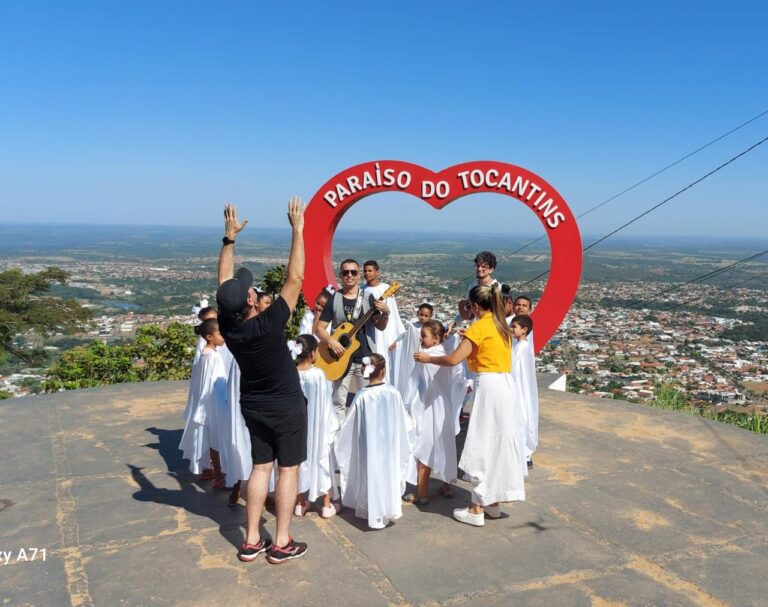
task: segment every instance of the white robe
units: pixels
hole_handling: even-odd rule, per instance
[[[400,317],[396,300],[393,295],[385,300],[389,310],[389,317],[387,325],[383,331],[375,330],[375,345],[374,352],[383,356],[386,360],[387,380],[390,383],[394,383],[393,363],[394,357],[394,352],[389,351],[389,347],[405,332],[405,328]],[[376,287],[366,286],[364,292],[369,294],[373,294],[376,300],[390,287],[387,283],[381,282]]]
[[[451,483],[457,480],[457,466],[456,435],[459,429],[458,420],[466,389],[464,374],[461,366],[443,367],[432,364],[416,364],[414,371],[417,384],[417,392],[411,404],[411,411],[415,424],[413,454],[418,461],[432,469],[432,475],[445,482]],[[444,345],[437,345],[423,351],[431,356],[442,356],[446,354]],[[410,478],[409,482],[415,483],[415,479]]]
[[[532,342],[528,340],[513,340],[512,380],[514,393],[513,402],[522,413],[525,430],[526,457],[530,456],[536,449],[538,442],[538,424],[539,420],[538,393],[535,368],[535,360]]]
[[[356,517],[366,519],[370,528],[383,529],[388,523],[402,516],[402,495],[405,489],[407,469],[412,458],[409,433],[412,429],[412,423],[403,405],[400,395],[395,388],[386,383],[374,386],[369,386],[357,392],[341,429],[336,447],[336,456],[340,472],[340,480],[343,505],[354,509]]]
[[[217,400],[226,401],[226,372],[222,358],[216,350],[206,348],[201,355],[200,362],[200,378],[199,389],[193,397],[193,401],[179,447],[182,451],[184,458],[190,460],[190,471],[195,474],[200,474],[210,461],[209,452],[211,445],[210,419]]]
[[[250,435],[243,417],[240,404],[240,371],[236,360],[232,356],[228,369],[227,386],[228,398],[222,425],[228,430],[227,440],[220,450],[222,469],[227,479],[227,484],[231,485],[239,481],[248,481],[253,465],[252,460]]]
[[[420,349],[420,332],[422,325],[417,321],[411,321],[398,339],[395,350],[392,354],[393,364],[393,384],[400,393],[407,410],[411,413],[409,408],[416,391],[416,383],[413,373],[417,363],[413,360],[413,355]]]
[[[313,335],[312,329],[314,321],[314,313],[311,308],[307,308],[304,313],[300,322],[299,329],[299,334]]]
[[[193,365],[199,362],[200,356],[202,352],[206,345],[205,339],[201,335],[196,342],[194,359],[193,360]]]
[[[314,367],[306,370],[300,370],[299,374],[302,391],[307,400],[307,458],[299,467],[298,493],[308,492],[308,500],[312,501],[332,491],[333,498],[339,498],[334,476],[336,465],[333,448],[340,426],[332,400],[333,383],[327,380],[321,369]]]
[[[475,397],[464,446],[459,465],[464,472],[464,478],[472,483],[472,502],[482,505],[489,505],[498,501],[525,500],[524,479],[527,473],[525,458],[525,443],[522,431],[519,408],[511,405],[513,398],[512,373],[476,373],[475,378]]]
[[[183,414],[183,418],[185,422],[185,426],[195,406],[196,401],[199,397],[201,386],[201,372],[200,355],[202,352],[202,348],[198,349],[196,346],[196,351],[191,368],[191,372],[187,400]],[[203,340],[203,347],[205,344],[205,340]]]

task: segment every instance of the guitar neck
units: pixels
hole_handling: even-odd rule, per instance
[[[371,307],[366,313],[357,320],[348,334],[351,337],[355,336],[364,325],[372,316],[376,311],[376,307]],[[378,302],[384,299],[383,298],[379,298]]]

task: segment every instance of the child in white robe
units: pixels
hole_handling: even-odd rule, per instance
[[[375,330],[375,341],[374,352],[382,355],[385,359],[388,371],[386,379],[389,383],[394,384],[394,362],[397,339],[405,332],[405,327],[400,317],[397,302],[394,296],[386,298],[385,302],[389,310],[389,318],[385,330]],[[389,287],[389,284],[380,280],[380,271],[378,263],[374,260],[368,260],[363,265],[363,272],[366,282],[364,293],[373,295],[375,299],[379,299]]]
[[[532,455],[538,444],[538,425],[539,421],[538,396],[535,367],[535,359],[532,341],[528,338],[533,329],[532,319],[526,315],[516,315],[511,323],[513,338],[512,376],[514,395],[514,402],[521,411],[525,426],[525,450],[528,467],[532,467]]]
[[[410,408],[415,424],[413,452],[417,462],[417,495],[406,494],[403,499],[421,506],[430,503],[427,493],[429,479],[432,474],[443,482],[439,491],[444,497],[454,497],[451,485],[457,478],[457,456],[455,436],[458,432],[458,415],[463,403],[466,387],[462,366],[445,367],[429,364],[415,364],[414,373],[417,391]],[[437,320],[427,320],[421,328],[421,350],[432,356],[443,356],[448,352],[443,344],[445,327]]]
[[[340,480],[343,505],[353,509],[357,518],[367,519],[369,528],[382,529],[392,521],[402,516],[402,495],[405,489],[407,470],[412,457],[409,436],[412,425],[399,393],[394,387],[385,383],[386,367],[384,358],[376,353],[364,358],[364,376],[371,382],[368,386],[357,392],[341,429],[336,447],[336,456],[340,472]]]
[[[307,458],[299,467],[298,492],[294,515],[303,516],[317,498],[323,496],[322,518],[332,518],[342,507],[331,500],[340,498],[334,476],[336,468],[333,446],[339,430],[340,424],[332,400],[333,383],[327,380],[323,371],[314,365],[318,355],[318,340],[311,335],[299,335],[295,341],[289,341],[288,346],[297,363],[301,387],[307,402]]]
[[[216,347],[224,346],[224,340],[219,331],[218,322],[209,318],[200,325],[200,334],[206,341],[206,346],[202,351],[199,363],[199,376],[194,387],[196,393],[191,396],[192,400],[185,423],[185,427],[180,443],[180,447],[184,458],[190,460],[190,471],[199,475],[207,463],[212,462],[216,483],[223,483],[223,479],[218,452],[213,448],[211,425],[217,402],[226,402],[227,397],[226,370],[224,362]]]
[[[332,294],[333,287],[330,286],[323,289],[316,298],[313,307],[307,306],[299,326],[299,334],[313,335],[317,338],[315,334],[317,323],[327,301]],[[332,330],[331,327],[328,327],[329,334]]]
[[[416,386],[413,375],[416,364],[412,356],[420,348],[421,330],[423,325],[433,317],[433,306],[428,303],[423,303],[418,307],[417,318],[408,324],[396,342],[396,347],[392,357],[394,361],[393,384],[400,393],[407,410],[415,394]]]

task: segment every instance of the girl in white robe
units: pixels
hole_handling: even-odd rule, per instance
[[[214,476],[218,482],[224,482],[218,454],[212,447],[211,422],[219,402],[226,402],[227,396],[226,378],[227,374],[223,359],[217,350],[218,346],[224,346],[224,340],[219,331],[217,320],[209,319],[200,324],[200,334],[206,339],[206,346],[201,354],[199,365],[199,376],[195,386],[196,394],[192,394],[192,399],[181,440],[180,445],[184,458],[190,460],[190,471],[195,474],[200,474],[209,461],[213,464]]]
[[[407,409],[414,397],[416,386],[413,375],[416,364],[412,356],[420,348],[421,329],[424,323],[430,320],[433,314],[433,306],[428,303],[423,303],[419,306],[417,319],[410,322],[396,341],[395,348],[391,356],[394,366],[392,375],[393,379],[392,383],[400,393]]]
[[[442,367],[431,364],[415,365],[414,373],[417,391],[410,408],[415,424],[413,452],[417,462],[417,495],[405,494],[404,499],[423,506],[430,502],[427,494],[429,478],[432,474],[443,482],[439,492],[446,497],[453,497],[451,485],[457,478],[457,462],[456,439],[459,411],[462,406],[466,388],[462,366]],[[443,343],[445,329],[440,321],[428,320],[421,329],[421,350],[431,356],[442,356],[447,353]]]
[[[513,334],[513,350],[512,375],[515,405],[520,408],[524,422],[525,436],[524,434],[526,458],[531,466],[532,456],[538,445],[538,427],[539,421],[538,390],[535,369],[535,360],[532,341],[529,337],[533,327],[532,319],[526,315],[518,315],[512,320],[511,327]]]
[[[370,385],[357,392],[340,432],[336,448],[336,456],[340,472],[340,480],[343,505],[353,509],[357,518],[367,519],[369,528],[381,529],[402,516],[402,495],[405,489],[407,470],[412,457],[409,436],[412,425],[399,393],[393,386],[384,383],[386,372],[385,360],[381,355],[374,354],[363,359],[365,365],[364,376],[370,380]]]
[[[309,508],[311,503],[321,496],[324,498],[321,513],[322,518],[332,518],[342,507],[331,500],[339,498],[334,476],[336,464],[333,452],[333,447],[340,425],[332,400],[333,383],[327,380],[323,371],[313,365],[317,358],[318,341],[311,335],[299,335],[295,341],[289,341],[288,346],[297,363],[301,387],[307,402],[307,459],[300,465],[297,500],[294,515],[303,516]]]

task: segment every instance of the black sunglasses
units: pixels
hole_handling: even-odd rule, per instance
[[[341,270],[342,277],[343,276],[357,276],[359,272],[358,270]]]

